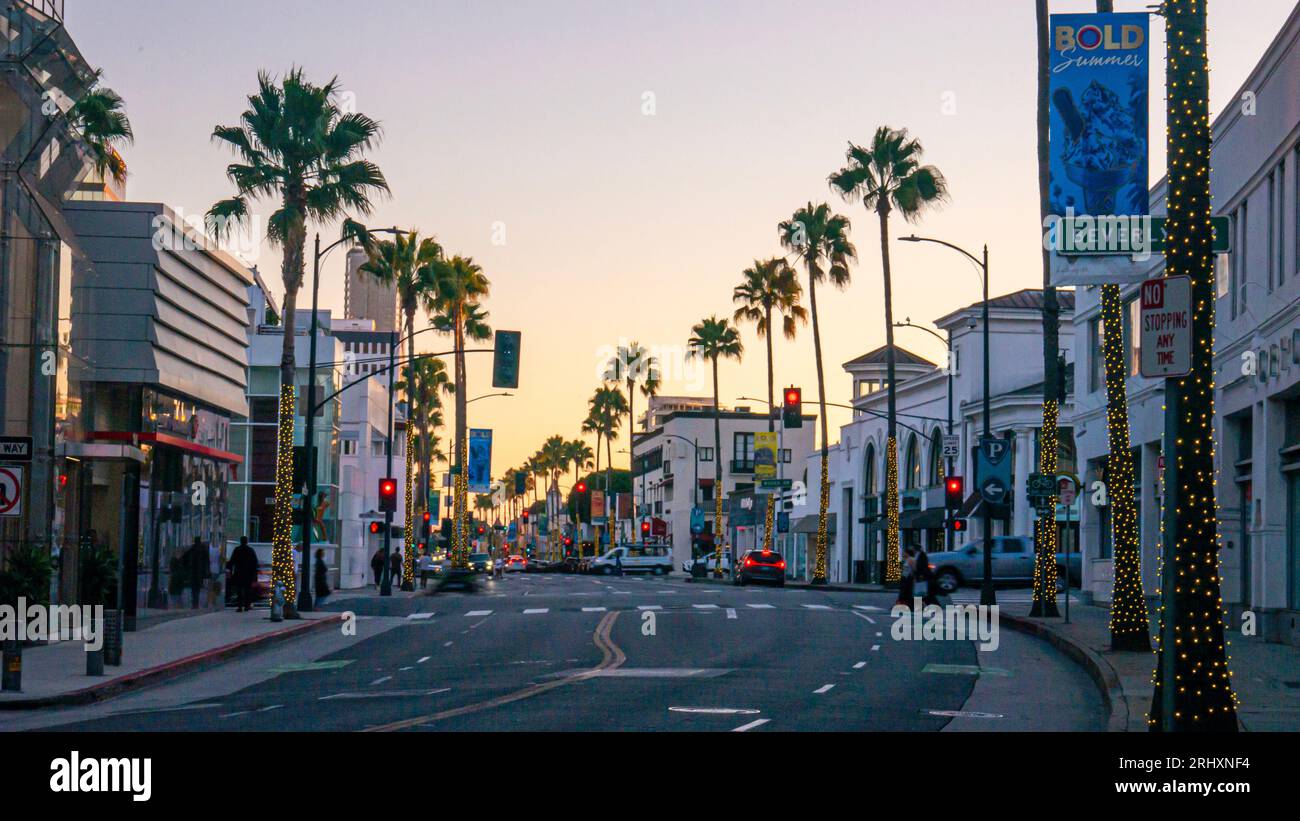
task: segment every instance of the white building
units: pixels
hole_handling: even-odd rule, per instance
[[[653,430],[635,435],[633,449],[633,501],[637,508],[636,522],[651,522],[653,536],[673,545],[675,568],[698,553],[713,550],[715,492],[724,493],[724,532],[729,524],[725,521],[728,495],[753,491],[755,483],[755,433],[768,431],[768,417],[745,408],[721,411],[722,454],[716,451],[713,410],[684,410],[668,413]],[[805,482],[802,465],[813,446],[816,416],[805,415],[802,429],[782,430],[778,421],[780,440],[779,471],[794,482]],[[699,507],[704,513],[703,533],[694,538],[691,531],[691,508]],[[715,476],[720,459],[723,485],[719,489]],[[752,540],[752,534],[740,544],[746,547]]]
[[[961,513],[971,526],[960,543],[982,536],[982,512],[976,503],[974,455],[984,428],[982,303],[976,303],[939,318],[934,324],[952,341],[951,372],[901,348],[896,347],[900,544],[916,543],[931,551],[945,547],[944,477],[965,476],[967,501]],[[853,381],[854,420],[841,428],[840,441],[830,448],[829,474],[831,487],[828,523],[828,577],[832,582],[869,581],[883,560],[883,522],[887,433],[886,348],[880,348],[843,365]],[[1042,422],[1042,291],[1026,290],[990,299],[990,402],[992,435],[1012,441],[1013,503],[994,512],[993,534],[1032,535],[1036,515],[1022,497],[1028,476],[1037,470],[1038,435]],[[818,517],[820,453],[814,450],[807,459],[808,494],[793,510],[794,525],[786,542],[788,551],[810,553],[799,576],[811,578]],[[1072,293],[1059,291],[1062,325],[1060,346],[1067,363],[1072,359]],[[959,436],[961,456],[950,463],[942,457],[942,438],[948,432],[950,383],[953,435]],[[1072,469],[1073,449],[1069,427],[1061,428],[1061,469]],[[1071,369],[1067,364],[1064,418],[1070,411]],[[1063,534],[1077,528],[1078,513],[1071,509],[1073,524],[1067,526],[1063,508],[1060,527]]]
[[[1232,252],[1219,257],[1216,335],[1216,412],[1219,524],[1224,601],[1234,621],[1244,609],[1259,615],[1262,633],[1272,641],[1300,642],[1300,495],[1300,7],[1296,8],[1236,96],[1243,104],[1230,106],[1214,123],[1211,183],[1215,214],[1231,218]],[[1130,442],[1135,451],[1144,586],[1150,595],[1157,589],[1161,476],[1159,469],[1163,426],[1163,382],[1136,377],[1140,339],[1129,339]],[[1099,480],[1108,452],[1103,369],[1100,363],[1099,288],[1078,289],[1077,337],[1089,340],[1080,357],[1081,378],[1075,423],[1080,457],[1090,479]],[[1108,509],[1083,506],[1084,587],[1099,600],[1109,601],[1113,572]],[[1151,189],[1151,213],[1166,213],[1167,180]],[[1160,276],[1164,258],[1154,258],[1149,273]],[[1138,285],[1124,287],[1125,299],[1135,300]]]

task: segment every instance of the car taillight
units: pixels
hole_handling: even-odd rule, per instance
[[[783,559],[777,563],[776,567],[779,569],[784,570],[786,567],[786,563]]]
[[[755,562],[752,558],[747,557],[744,562],[745,567],[750,567],[754,566]]]

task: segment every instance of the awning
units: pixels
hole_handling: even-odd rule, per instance
[[[913,510],[901,512],[899,530],[942,530],[945,526],[945,510],[941,508],[931,508],[924,510]]]
[[[819,514],[814,514],[796,520],[793,525],[792,532],[806,534],[816,534],[818,526]],[[829,512],[827,520],[827,529],[828,533],[833,533],[837,532],[837,514],[833,512]]]
[[[172,447],[205,457],[241,465],[245,459],[240,455],[202,446],[177,437],[159,433],[101,432],[91,432],[88,439],[115,442],[127,442],[136,447],[141,443],[148,443]]]

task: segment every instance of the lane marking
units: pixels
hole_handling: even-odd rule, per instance
[[[862,613],[855,611],[849,611],[855,616],[863,619],[874,625],[876,622],[873,618]]]
[[[866,663],[864,660],[853,665],[853,669],[861,669],[865,667]]]
[[[219,719],[226,719],[249,714],[252,712],[248,710],[233,712],[218,716]]]
[[[763,725],[769,723],[770,719],[759,719],[731,730],[733,732],[745,732]]]
[[[970,711],[929,710],[925,711],[930,715],[942,717],[982,719],[999,719],[1005,716],[998,714]]]
[[[638,606],[638,610],[646,611],[651,610],[662,610],[663,608],[658,605],[642,605]]]
[[[426,620],[430,619],[436,614],[433,612],[419,612],[410,614],[407,617],[408,620]]]
[[[284,705],[280,704],[276,704],[257,710],[258,713],[263,713],[271,711],[282,708]]]
[[[720,708],[698,707],[675,707],[669,707],[669,712],[692,714],[717,715],[757,715],[762,712],[756,709],[742,708]]]
[[[527,615],[531,615],[546,614],[550,612],[549,608],[537,608],[533,609],[524,609],[523,614]]]
[[[871,647],[871,651],[875,652],[880,650],[880,645],[876,644]]]
[[[406,666],[399,669],[399,672],[403,672],[412,670],[415,668],[412,666]]]
[[[371,682],[369,686],[377,686],[392,679],[392,676],[385,676],[375,680]]]
[[[392,690],[376,692],[344,692],[318,698],[319,701],[335,700],[368,699],[401,697],[426,696],[450,692],[451,688],[441,688],[432,690]]]
[[[774,605],[762,603],[747,603],[746,606],[753,609],[775,609]]]
[[[610,633],[619,615],[618,610],[605,614],[593,634],[593,642],[602,653],[602,661],[594,668],[574,675],[540,684],[535,684],[507,695],[462,707],[382,725],[364,728],[363,732],[389,732],[417,727],[444,719],[473,713],[529,698],[569,684],[588,680],[604,671],[616,669],[626,661],[626,655],[612,640]]]
[[[606,612],[607,609],[604,607],[584,607],[581,612],[589,612],[587,613],[596,612]]]
[[[695,609],[706,610],[714,610],[718,609],[718,605],[714,604],[695,604],[691,606]]]
[[[883,608],[873,606],[865,605],[853,605],[853,609],[858,610],[868,611],[875,612],[882,612]]]
[[[447,641],[441,646],[446,647],[447,647],[451,646],[455,642],[451,641]]]
[[[726,612],[727,612],[727,618],[733,620],[737,619],[737,612],[735,608],[728,608]]]
[[[829,606],[817,604],[803,604],[802,607],[812,610],[832,610],[833,608]]]
[[[421,664],[425,663],[431,659],[431,657],[429,656],[425,656],[420,658],[417,662],[417,663]]]
[[[491,610],[476,610],[465,613],[465,617],[482,617],[489,616],[494,612]]]
[[[814,694],[824,694],[828,692],[836,686],[835,684],[828,684],[814,691]]]
[[[1010,677],[1012,673],[1003,669],[970,665],[937,664],[931,663],[925,665],[922,671],[924,673],[962,675],[990,675],[1004,677]]]

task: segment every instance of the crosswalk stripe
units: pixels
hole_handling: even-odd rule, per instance
[[[489,616],[494,612],[491,610],[473,610],[475,611],[470,611],[464,614],[467,617],[478,617]]]
[[[658,605],[642,605],[637,608],[642,611],[655,610],[662,610],[662,607]]]
[[[713,604],[694,604],[693,607],[695,609],[710,610],[714,609],[718,609],[718,606]]]
[[[526,609],[522,612],[526,615],[545,614],[550,613],[549,608],[536,608],[534,609]]]
[[[431,612],[420,612],[407,615],[408,620],[427,620],[432,618],[436,613]]]
[[[813,610],[830,610],[834,608],[825,605],[813,604],[803,604],[802,607]]]
[[[774,605],[761,603],[748,603],[746,606],[750,608],[757,609],[775,609]]]
[[[606,607],[585,607],[581,609],[584,612],[606,612]]]

